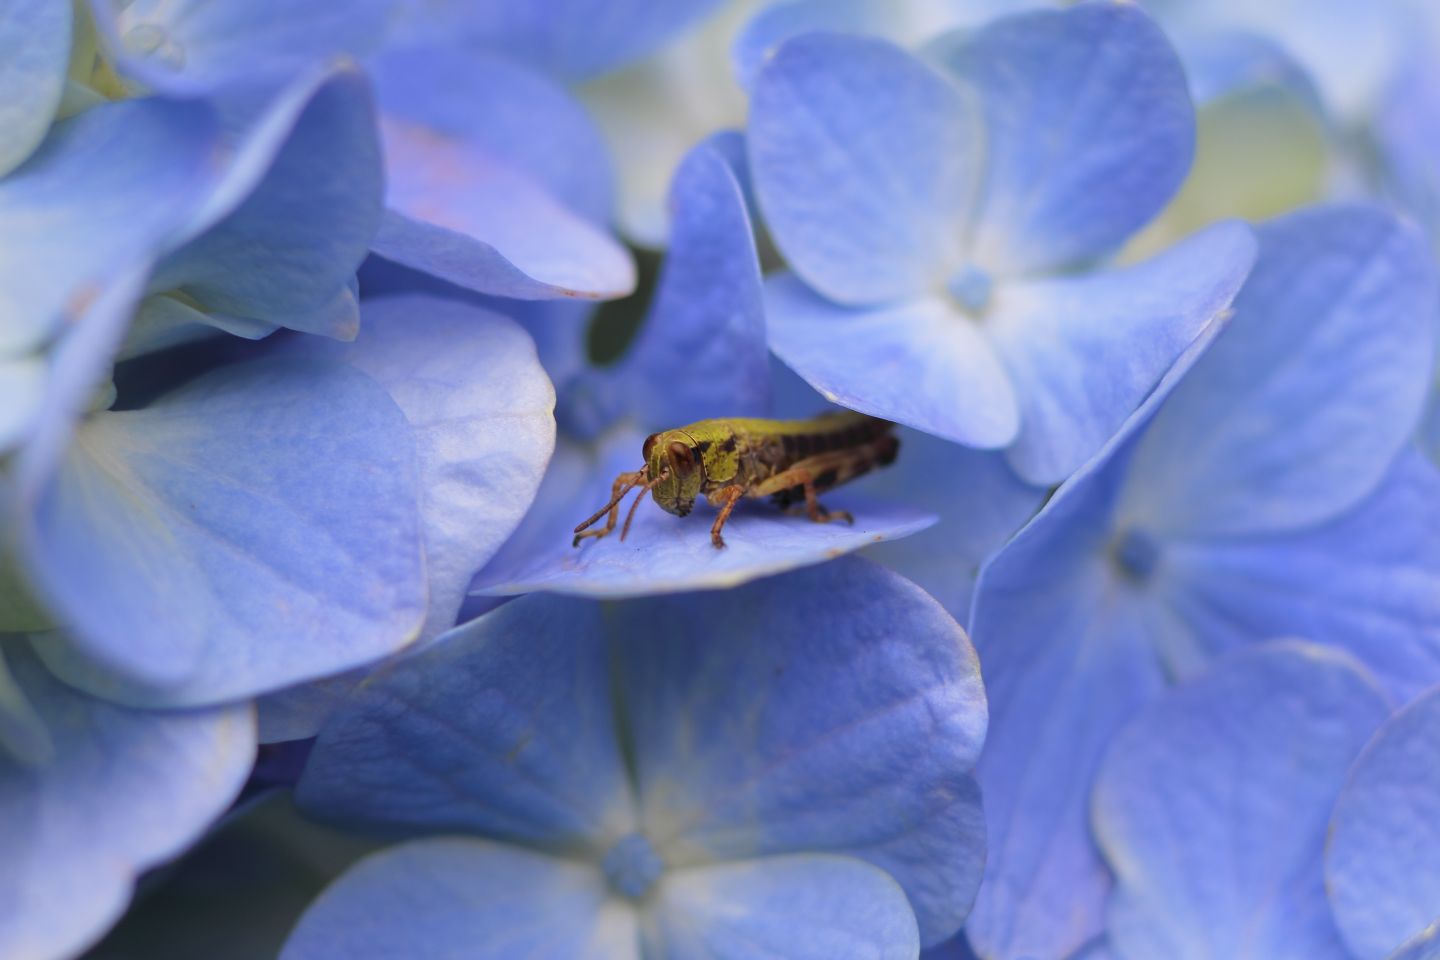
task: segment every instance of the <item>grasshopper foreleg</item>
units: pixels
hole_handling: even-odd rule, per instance
[[[722,529],[732,512],[735,506],[744,494],[744,487],[737,485],[732,485],[723,488],[712,496],[707,496],[707,500],[713,504],[718,504],[720,509],[711,529],[711,537],[713,546],[718,549],[726,547],[721,533]]]
[[[588,519],[576,526],[572,546],[577,547],[584,538],[589,537],[601,538],[611,532],[617,524],[620,502],[631,489],[646,482],[648,478],[648,467],[643,467],[639,470],[620,474],[612,486],[612,496],[609,502]],[[608,513],[608,517],[604,526],[596,530],[586,530]],[[642,489],[641,498],[645,494]]]

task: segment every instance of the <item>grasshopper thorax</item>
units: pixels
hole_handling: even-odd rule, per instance
[[[652,435],[645,440],[643,453],[652,485],[652,498],[662,509],[679,516],[685,516],[690,512],[705,482],[705,471],[702,456],[696,441],[683,430],[672,430]]]

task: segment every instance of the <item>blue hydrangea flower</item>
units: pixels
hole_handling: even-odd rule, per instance
[[[77,956],[125,911],[139,873],[178,854],[216,819],[240,790],[254,758],[254,718],[249,706],[228,706],[203,711],[161,712],[130,709],[94,699],[55,680],[22,639],[0,635],[0,850],[4,851],[5,870],[0,871],[0,955],[17,958]]]
[[[1074,272],[1110,254],[1164,205],[1184,178],[1193,150],[1194,115],[1181,65],[1160,31],[1132,4],[1094,3],[1067,10],[1024,13],[936,41],[930,52],[948,74],[875,39],[827,33],[804,34],[783,44],[754,81],[748,136],[757,192],[769,229],[796,275],[779,276],[766,287],[771,346],[782,359],[831,400],[972,446],[1005,449],[1022,478],[1041,485],[1059,481],[1099,448],[1191,341],[1225,309],[1252,264],[1254,239],[1241,223],[1219,224],[1146,263],[1118,270]]]
[[[985,704],[977,664],[960,627],[921,591],[883,568],[852,558],[721,592],[609,604],[539,595],[513,601],[372,678],[326,723],[297,791],[302,808],[320,817],[420,837],[367,858],[338,880],[307,912],[286,947],[286,958],[426,952],[547,958],[734,955],[754,948],[789,957],[907,956],[954,933],[969,908],[984,857],[979,795],[967,772],[985,736]]]
[[[1096,839],[1116,878],[1104,917],[1108,950],[1115,960],[1242,960],[1350,960],[1327,903],[1323,856],[1331,811],[1351,763],[1391,708],[1375,680],[1350,657],[1330,649],[1292,641],[1258,646],[1224,657],[1207,673],[1170,691],[1137,713],[1115,736],[1096,775],[1092,813]],[[1403,895],[1371,903],[1404,901]]]
[[[1325,884],[1339,929],[1356,960],[1424,960],[1440,953],[1440,828],[1440,689],[1431,689],[1396,713],[1365,748],[1349,773],[1334,809],[1325,859]]]
[[[0,22],[0,177],[17,167],[43,140],[59,108],[65,91],[67,66],[70,56],[74,5],[43,0],[16,0],[7,4],[4,18]]]
[[[999,957],[1066,956],[1099,931],[1110,875],[1096,856],[1086,822],[1086,803],[1098,758],[1117,727],[1172,676],[1192,672],[1222,651],[1278,636],[1305,636],[1352,651],[1399,700],[1440,679],[1440,475],[1409,447],[1430,378],[1436,331],[1436,280],[1427,245],[1417,230],[1369,207],[1310,209],[1262,226],[1260,260],[1235,305],[1235,317],[1207,352],[1195,347],[1106,450],[1061,488],[1032,523],[986,566],[978,586],[970,625],[985,665],[992,705],[992,734],[980,767],[992,840],[987,880],[966,932],[983,954]]]
[[[771,409],[770,368],[765,345],[759,269],[741,179],[732,163],[743,155],[735,134],[722,134],[697,146],[680,166],[670,195],[674,216],[670,246],[652,307],[632,348],[615,367],[582,370],[563,383],[557,417],[571,437],[560,441],[535,506],[519,531],[475,580],[478,592],[503,595],[539,590],[612,597],[723,587],[828,559],[875,542],[905,536],[934,522],[932,517],[907,505],[855,499],[846,490],[825,499],[837,509],[848,509],[857,517],[854,525],[813,523],[784,515],[768,504],[741,504],[728,524],[727,548],[715,550],[703,519],[674,517],[650,503],[641,504],[629,536],[621,542],[618,533],[576,549],[572,545],[573,526],[608,499],[615,475],[638,467],[645,435],[705,418],[766,415]]]

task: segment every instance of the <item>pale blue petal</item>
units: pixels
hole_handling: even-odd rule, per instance
[[[1291,533],[1261,538],[1204,538],[1166,542],[1152,586],[1172,615],[1156,638],[1178,662],[1171,666],[1184,671],[1222,651],[1278,636],[1302,636],[1349,650],[1400,703],[1440,681],[1440,472],[1416,451],[1406,451],[1379,487],[1355,508],[1328,522]]]
[[[1142,264],[1108,272],[1006,285],[985,323],[1015,385],[1021,412],[1021,430],[1007,454],[1020,477],[1041,486],[1060,482],[1094,454],[1112,436],[1199,332],[1220,318],[1243,283],[1255,259],[1256,245],[1251,229],[1236,220],[1210,227]]]
[[[233,319],[351,338],[358,320],[355,304],[345,294],[380,222],[383,175],[367,82],[356,69],[343,69],[324,78],[300,81],[282,93],[256,123],[256,128],[284,126],[284,138],[262,157],[256,147],[246,151],[228,178],[258,177],[258,181],[240,204],[160,264],[151,283],[151,291],[178,291],[196,303],[201,311],[218,315],[217,325],[224,327]],[[278,131],[258,131],[251,136],[270,140]],[[236,187],[227,183],[221,192],[228,193]]]
[[[420,293],[365,300],[361,333],[352,345],[308,338],[285,345],[286,352],[346,362],[380,383],[400,407],[415,437],[429,596],[427,619],[420,638],[428,638],[452,627],[470,581],[514,531],[532,502],[555,443],[554,392],[524,331],[507,318],[470,305]]]
[[[986,269],[1012,275],[1044,272],[1107,254],[1160,211],[1179,187],[1191,164],[1195,134],[1194,113],[1181,63],[1161,31],[1136,4],[1107,2],[1013,15],[972,33],[959,32],[938,42],[931,53],[979,90],[986,116],[987,179],[971,241],[975,259]]]
[[[986,710],[978,663],[963,631],[934,600],[896,574],[853,557],[726,592],[639,601],[615,607],[606,626],[615,638],[618,676],[646,834],[671,867],[800,851],[845,853],[867,860],[894,876],[910,898],[926,945],[954,935],[970,909],[984,860],[984,826],[971,769],[985,737]]]
[[[452,837],[413,841],[372,854],[340,877],[305,912],[281,953],[281,960],[388,960],[405,956],[442,960],[641,960],[634,907],[610,895],[601,872],[592,866],[476,839]]]
[[[682,160],[670,192],[671,225],[669,246],[651,308],[639,335],[618,376],[629,392],[631,408],[648,421],[663,416],[673,425],[715,417],[763,416],[770,411],[769,363],[760,267],[742,187],[723,150],[739,148],[739,135],[720,134],[699,144]]]
[[[1426,46],[1421,53],[1408,57],[1386,89],[1385,94],[1374,110],[1373,133],[1384,185],[1409,215],[1416,218],[1435,237],[1440,230],[1440,179],[1434,162],[1436,146],[1440,141],[1440,73],[1430,49]]]
[[[43,140],[59,107],[65,84],[70,51],[73,16],[71,4],[44,0],[0,0],[0,175],[6,174],[24,160]]]
[[[792,38],[813,31],[844,31],[882,37],[899,42],[900,38],[890,35],[888,28],[893,28],[903,12],[904,3],[886,3],[882,0],[780,0],[767,4],[748,20],[735,40],[732,50],[732,59],[737,82],[747,91],[753,88],[756,79],[766,62],[784,42]]]
[[[266,361],[222,368],[138,411],[94,414],[83,423],[52,475],[37,475],[26,490],[23,558],[36,588],[72,635],[43,651],[53,667],[75,683],[130,701],[185,705],[230,700],[351,667],[396,650],[413,638],[424,616],[423,563],[413,445],[404,417],[377,383],[351,369],[292,361]]]
[[[17,358],[0,358],[0,452],[8,450],[21,439],[38,413],[44,398],[46,379],[46,364],[41,357],[28,356]]]
[[[663,4],[648,0],[537,0],[519,4],[504,0],[401,0],[400,36],[420,40],[463,41],[499,51],[571,83],[581,81],[646,55],[720,5],[720,0],[667,0]]]
[[[80,314],[99,287],[119,265],[158,256],[195,211],[217,170],[218,125],[212,110],[200,103],[143,100],[100,105],[58,125],[26,163],[0,181],[0,221],[6,224],[0,255],[0,353],[11,355],[33,350],[49,338],[61,323],[63,313]]]
[[[1433,462],[1440,466],[1440,383],[1432,391],[1427,410],[1421,425],[1419,436],[1419,441],[1421,449],[1426,452]]]
[[[977,450],[905,429],[899,433],[903,454],[892,467],[878,474],[871,486],[877,495],[935,513],[941,519],[935,525],[910,537],[866,548],[863,554],[901,573],[935,597],[962,623],[968,622],[973,587],[981,565],[1030,519],[1041,505],[1049,491],[1020,481],[1001,453]]]
[[[614,206],[614,174],[600,130],[579,101],[554,79],[499,56],[448,43],[387,51],[367,64],[381,112],[464,140],[477,150],[535,177],[561,204],[597,224],[609,220]]]
[[[1326,902],[1321,862],[1329,814],[1348,766],[1390,709],[1386,698],[1366,672],[1347,656],[1310,644],[1284,642],[1248,649],[1222,661],[1199,679],[1174,689],[1141,713],[1115,737],[1096,778],[1093,809],[1096,839],[1117,876],[1108,914],[1108,939],[1121,960],[1348,960]]]
[[[296,793],[307,814],[387,830],[476,832],[549,850],[601,856],[613,841],[635,830],[634,804],[617,738],[600,606],[584,601],[538,596],[519,599],[449,633],[434,645],[379,671],[333,714],[321,733]]]
[[[661,880],[643,916],[646,956],[676,960],[713,960],[717,958],[772,957],[790,960],[831,960],[860,957],[876,960],[914,960],[919,949],[915,918],[898,884],[881,870],[855,859],[822,855],[798,855],[671,871]]]
[[[1390,955],[1389,960],[1440,960],[1440,920],[1421,933]]]
[[[1381,960],[1440,921],[1440,689],[1432,689],[1396,713],[1378,732],[1351,769],[1335,806],[1325,861],[1325,879],[1336,921],[1357,960]]]
[[[977,187],[984,136],[973,99],[953,82],[884,40],[816,32],[788,40],[767,63],[757,79],[751,99],[747,137],[758,200],[772,237],[792,268],[822,295],[841,303],[860,305],[921,296],[943,289],[949,270],[957,266],[961,233]]]
[[[792,275],[781,274],[766,282],[765,297],[770,344],[775,353],[825,397],[838,404],[913,427],[970,446],[993,449],[1010,445],[1020,429],[1020,414],[1014,385],[986,331],[947,299],[935,296],[870,308],[845,308],[820,297]]]
[[[342,4],[311,3],[297,7],[291,0],[88,0],[97,25],[118,70],[152,91],[183,97],[208,94],[231,84],[251,82],[259,77],[280,82],[342,55],[363,55],[379,45],[388,25],[394,0],[349,0]]]
[[[124,912],[139,873],[180,853],[220,815],[242,787],[254,757],[254,721],[249,707],[229,707],[212,711],[163,713],[131,710],[88,697],[56,681],[25,647],[11,643],[0,654],[46,725],[53,749],[49,761],[27,766],[0,751],[0,849],[5,850],[5,869],[0,872],[0,897],[7,907],[0,915],[0,955],[18,958],[72,956],[82,951]]]
[[[509,595],[539,590],[593,597],[619,598],[730,587],[752,580],[829,560],[876,542],[906,536],[932,525],[935,517],[906,505],[873,500],[852,494],[848,486],[823,496],[822,503],[831,510],[849,510],[855,522],[814,523],[804,516],[788,515],[769,502],[741,501],[724,528],[725,548],[716,549],[709,534],[714,512],[701,506],[688,516],[679,518],[664,511],[648,497],[638,508],[627,538],[621,541],[619,527],[606,537],[572,546],[572,528],[609,500],[615,476],[640,467],[644,434],[623,429],[610,434],[588,468],[579,492],[565,502],[571,511],[567,525],[545,505],[547,521],[531,529],[549,541],[530,540],[532,547],[522,552],[506,550],[479,575],[471,591],[489,595]]]
[[[1159,413],[1135,460],[1128,509],[1153,532],[1165,535],[1251,534],[1296,528],[1335,516],[1373,490],[1415,430],[1430,385],[1437,330],[1436,280],[1428,245],[1416,229],[1377,209],[1360,206],[1316,207],[1269,222],[1260,228],[1261,252],[1255,269],[1235,303],[1235,318]]]

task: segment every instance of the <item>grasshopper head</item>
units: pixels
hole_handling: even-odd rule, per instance
[[[695,440],[683,431],[674,430],[652,435],[645,441],[643,452],[651,478],[660,478],[651,490],[654,501],[666,511],[679,516],[685,516],[690,512],[705,480],[704,465]]]

